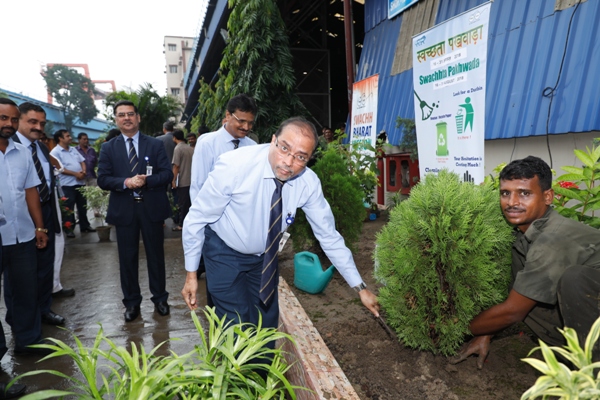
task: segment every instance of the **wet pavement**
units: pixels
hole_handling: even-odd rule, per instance
[[[183,340],[167,342],[158,354],[165,355],[172,351],[178,354],[188,353],[199,340],[188,309],[180,293],[185,279],[184,259],[180,232],[171,232],[172,221],[167,219],[165,229],[165,253],[167,285],[171,315],[163,317],[154,312],[154,306],[150,299],[145,253],[140,240],[140,285],[144,299],[141,306],[141,318],[125,324],[123,314],[125,309],[122,303],[115,228],[111,229],[111,242],[100,242],[96,233],[82,233],[75,229],[76,238],[67,240],[61,274],[61,282],[64,287],[76,289],[75,297],[54,299],[52,310],[66,318],[65,329],[43,324],[43,336],[56,338],[74,347],[73,333],[87,346],[92,345],[101,324],[105,334],[118,345],[126,346],[132,342],[148,351],[167,339],[179,338]],[[77,376],[74,362],[66,356],[38,363],[39,356],[13,355],[14,342],[8,325],[4,321],[6,310],[2,299],[0,310],[9,350],[1,361],[0,382],[7,382],[18,375],[32,370],[49,369],[58,370],[69,376]],[[28,385],[27,393],[45,389],[65,389],[69,387],[68,382],[52,375],[45,374],[22,379],[21,383]],[[204,286],[201,282],[198,297],[200,307],[206,304]]]

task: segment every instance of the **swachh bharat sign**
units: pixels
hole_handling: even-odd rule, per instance
[[[486,87],[486,70],[489,18],[491,3],[487,3],[457,16],[413,37],[413,70],[415,119],[420,171],[421,176],[430,173],[435,173],[444,168],[457,172],[464,182],[482,183],[484,179],[485,99]]]
[[[362,147],[363,151],[367,151],[367,144],[374,148],[376,144],[376,136],[378,100],[378,82],[379,74],[364,79],[353,84],[350,141],[352,144],[359,143],[359,148]]]

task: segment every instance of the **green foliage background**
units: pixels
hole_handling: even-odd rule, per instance
[[[505,221],[499,206],[499,193],[489,185],[479,186],[460,182],[457,174],[443,170],[436,176],[431,174],[411,190],[411,197],[392,210],[390,222],[377,237],[375,278],[386,285],[379,290],[379,302],[387,314],[388,323],[396,330],[400,339],[409,347],[450,355],[454,354],[464,341],[464,335],[469,334],[468,325],[474,316],[493,305],[502,302],[506,297],[510,280],[511,246],[513,240],[512,229]]]
[[[335,220],[335,225],[338,232],[344,237],[346,245],[353,251],[360,234],[365,216],[365,210],[362,199],[363,194],[359,180],[352,175],[343,157],[333,147],[324,152],[322,156],[312,169],[317,175],[321,181],[325,199],[327,200],[332,210]],[[318,243],[307,220],[306,215],[299,209],[294,222],[290,227],[295,252],[314,248]]]
[[[255,98],[258,106],[258,112],[253,130],[258,135],[261,142],[268,142],[279,124],[289,117],[306,114],[306,110],[294,92],[295,81],[286,28],[275,0],[229,0],[229,6],[232,10],[227,24],[229,37],[220,66],[217,82],[213,85],[200,80],[198,115],[193,118],[191,131],[195,132],[202,124],[215,131],[220,125],[225,115],[226,103],[237,94],[245,93]]]
[[[63,65],[57,64],[46,69],[44,74],[44,78],[48,91],[54,98],[60,107],[64,117],[66,129],[71,132],[74,122],[78,120],[83,123],[89,123],[98,113],[92,95],[95,88],[93,81],[75,70]]]

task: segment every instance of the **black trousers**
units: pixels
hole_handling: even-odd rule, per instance
[[[78,216],[80,229],[85,229],[90,227],[90,223],[87,217],[87,202],[85,198],[81,192],[77,189],[82,187],[85,185],[77,185],[73,186],[62,186],[63,191],[67,199],[65,202],[65,206],[74,211],[76,205]],[[74,226],[75,222],[74,213],[67,218]]]
[[[2,261],[1,266],[5,291],[4,296],[7,310],[13,310],[10,319],[7,311],[7,322],[11,325],[15,341],[15,348],[22,349],[41,340],[41,317],[37,294],[37,279],[31,279],[36,276],[37,270],[36,250],[35,239],[27,242],[10,245],[2,246]],[[6,347],[4,332],[0,323],[0,352],[5,351]]]
[[[191,201],[189,192],[190,188],[189,186],[185,187],[179,187],[175,192],[177,193],[179,210],[179,218],[178,225],[182,228],[185,217],[188,213],[191,206]]]
[[[127,308],[141,305],[142,297],[139,284],[139,240],[141,231],[144,248],[146,252],[150,291],[152,295],[151,299],[155,304],[167,300],[165,264],[164,251],[164,240],[163,221],[152,222],[142,203],[135,203],[132,224],[125,226],[121,225],[116,227],[118,249],[120,268],[120,279],[124,298],[123,303]]]

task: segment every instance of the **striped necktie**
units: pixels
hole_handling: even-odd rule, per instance
[[[37,148],[35,142],[30,145],[35,169],[41,182],[41,183],[38,187],[39,196],[42,203],[44,203],[49,200],[50,196],[50,192],[47,183],[42,167],[42,166],[37,154]]]
[[[276,186],[272,196],[269,223],[269,228],[264,256],[263,267],[261,279],[260,299],[265,305],[269,304],[277,287],[277,276],[278,260],[277,256],[278,248],[278,240],[281,234],[282,202],[282,191],[283,183],[277,179],[274,179]]]
[[[232,142],[234,145],[234,150],[238,148],[239,146],[240,139],[236,139],[232,140]]]
[[[128,138],[127,141],[129,142],[129,146],[128,157],[131,168],[131,172],[135,172],[137,168],[138,164],[138,158],[133,141],[133,138]]]

